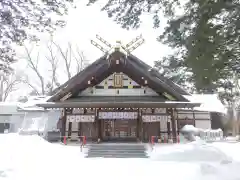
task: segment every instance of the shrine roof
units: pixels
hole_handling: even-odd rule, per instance
[[[72,102],[66,101],[64,102],[50,102],[38,104],[36,105],[46,108],[191,108],[202,105],[200,103],[184,102],[164,101],[166,102],[143,102],[139,101],[119,102]]]
[[[83,96],[81,97],[82,96],[75,98],[70,98],[64,102],[67,102],[101,102],[107,102],[111,103],[118,102],[164,102],[167,100],[163,98],[158,96]]]
[[[96,85],[115,72],[123,72],[139,84],[145,86],[142,78],[148,82],[147,86],[153,90],[160,95],[166,93],[172,96],[176,101],[180,101],[189,102],[189,100],[183,96],[186,95],[190,95],[190,94],[173,82],[162,75],[156,70],[139,59],[135,56],[131,54],[127,55],[119,51],[115,51],[109,55],[105,55],[100,58],[84,69],[62,85],[56,89],[52,92],[51,97],[47,102],[58,102],[62,99],[66,100],[73,97],[76,97],[78,93],[84,90],[89,87]]]

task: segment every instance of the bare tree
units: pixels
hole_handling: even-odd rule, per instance
[[[49,63],[50,63],[51,69],[51,78],[50,78],[51,80],[47,83],[47,87],[49,92],[52,92],[54,87],[59,87],[60,85],[60,84],[57,77],[57,72],[59,60],[53,50],[53,43],[49,43],[51,44],[47,46],[49,52],[49,56],[45,56]]]
[[[45,94],[46,93],[45,88],[45,83],[44,78],[41,73],[38,66],[39,64],[39,54],[40,56],[39,51],[36,58],[34,58],[32,57],[32,53],[33,47],[30,49],[28,49],[25,45],[24,47],[26,54],[26,59],[28,63],[28,66],[34,71],[38,78],[40,82],[41,90],[41,94]],[[36,87],[35,89],[37,89]]]
[[[71,67],[72,57],[72,47],[70,43],[69,42],[68,47],[64,52],[63,48],[59,47],[61,46],[59,45],[55,43],[54,43],[56,46],[61,55],[61,57],[62,57],[64,61],[67,74],[69,80],[72,77],[71,72],[70,65]]]
[[[89,61],[87,61],[87,59],[82,51],[81,52],[77,46],[76,48],[76,54],[77,55],[73,54],[75,60],[77,64],[76,68],[76,72],[78,73],[84,69],[85,67],[89,65]]]
[[[54,42],[53,42],[57,48],[61,55],[61,57],[64,61],[66,72],[69,80],[71,78],[73,74],[72,71],[72,67],[70,67],[74,64],[76,67],[75,72],[73,73],[78,73],[84,69],[85,67],[89,65],[89,62],[83,52],[83,51],[80,50],[78,46],[77,45],[74,49],[71,43],[68,43],[68,48],[64,50],[60,45]],[[75,60],[75,62],[72,61]]]
[[[3,73],[3,71],[0,75],[0,102],[5,101],[6,101],[10,94],[17,90],[20,84],[22,84],[26,81],[26,77],[22,72],[18,72],[14,73],[15,72],[9,73]]]
[[[68,44],[67,48],[63,48],[58,44],[52,40],[51,40],[49,44],[47,44],[47,53],[44,54],[44,57],[41,57],[41,53],[37,53],[37,55],[33,56],[32,53],[33,48],[29,49],[25,46],[26,58],[28,65],[32,71],[36,74],[39,84],[40,82],[41,89],[36,93],[39,94],[44,95],[48,93],[54,91],[52,90],[60,86],[59,75],[59,73],[63,70],[61,66],[59,66],[61,62],[62,63],[64,64],[64,68],[66,72],[67,79],[69,79],[75,74],[79,72],[85,68],[88,64],[88,62],[85,57],[83,52],[79,50],[79,48],[74,49],[71,43],[68,43]],[[50,65],[45,67],[50,67],[49,71],[51,73],[47,75],[42,75],[44,74],[40,71],[39,64],[41,58],[41,62],[42,61],[46,60]],[[29,82],[28,80],[28,84],[32,84]],[[33,89],[37,89],[39,88],[35,88]]]

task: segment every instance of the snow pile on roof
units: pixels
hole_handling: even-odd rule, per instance
[[[39,103],[43,103],[47,102],[47,100],[52,96],[30,96],[29,98],[28,96],[28,101],[24,103],[23,103],[18,107],[22,110],[27,110],[31,111],[31,110],[33,111],[36,110],[34,111],[39,110],[43,110],[45,109],[37,106],[35,105]]]
[[[22,105],[22,103],[18,102],[0,102],[0,114],[14,114],[18,112],[18,110],[17,112],[18,107]]]
[[[218,98],[218,95],[216,94],[194,94],[192,95],[184,95],[184,97],[188,99],[190,101],[194,103],[202,103],[200,107],[195,107],[194,110],[203,111],[213,112],[217,112],[226,114],[227,113],[227,109],[226,108],[221,102]]]

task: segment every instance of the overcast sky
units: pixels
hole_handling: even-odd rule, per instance
[[[93,46],[90,42],[91,39],[96,40],[95,36],[97,34],[114,45],[116,40],[121,40],[125,44],[126,44],[138,35],[142,34],[144,38],[146,42],[132,53],[137,56],[150,65],[153,65],[153,62],[160,59],[171,52],[169,48],[156,41],[157,36],[161,33],[166,23],[164,19],[162,19],[160,29],[156,30],[152,28],[153,26],[151,17],[147,16],[142,17],[143,23],[139,30],[129,30],[129,31],[121,29],[120,26],[107,17],[107,13],[99,11],[101,4],[97,4],[90,7],[85,6],[85,0],[81,0],[77,5],[77,8],[70,11],[69,15],[66,18],[67,22],[67,26],[65,28],[57,30],[54,34],[54,40],[62,46],[64,47],[70,41],[73,45],[75,44],[82,50],[87,58],[92,62],[94,61],[103,54],[100,50]],[[24,56],[22,48],[18,48],[18,53],[21,60],[17,65],[18,70],[22,70],[29,75],[31,81],[37,84],[36,76],[32,72],[30,69],[26,69],[26,62],[21,59]],[[40,46],[34,48],[36,57],[37,51],[40,51],[42,55],[46,50],[45,45],[49,40],[49,35],[41,35],[41,41]],[[42,73],[47,73],[49,69],[47,68],[46,63],[44,59],[42,59],[39,67]],[[29,93],[26,88],[22,88],[20,95],[22,95]],[[16,99],[16,95],[14,95],[8,100],[12,100]],[[62,78],[62,83],[67,79]]]

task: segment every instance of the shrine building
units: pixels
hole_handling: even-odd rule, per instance
[[[195,111],[193,107],[198,107],[202,104],[190,102],[186,96],[192,96],[190,94],[170,80],[164,77],[157,71],[130,53],[127,53],[118,46],[113,48],[111,52],[107,53],[99,59],[94,62],[55,90],[50,99],[45,103],[37,104],[46,109],[53,109],[58,108],[62,109],[62,115],[60,118],[61,136],[67,136],[71,139],[76,139],[80,136],[86,136],[88,141],[122,141],[126,142],[133,141],[148,141],[153,136],[172,138],[175,141],[181,127],[187,124],[191,124],[197,127],[206,128],[211,128],[211,119],[208,112],[203,112]]]

